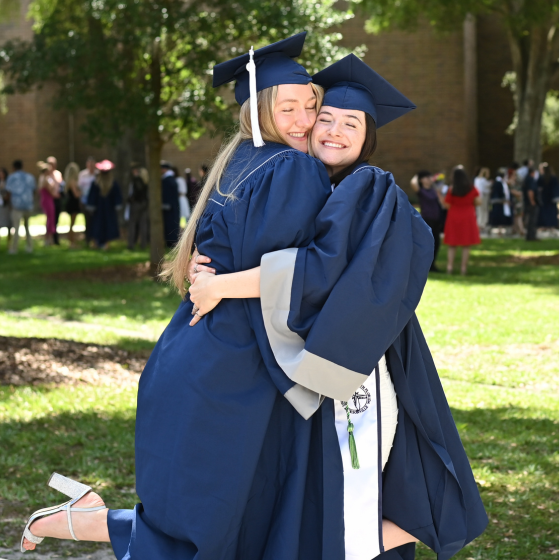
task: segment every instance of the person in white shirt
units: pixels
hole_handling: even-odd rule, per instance
[[[173,167],[178,188],[179,199],[180,213],[180,217],[188,221],[191,212],[189,204],[187,198],[187,184],[185,179],[180,174],[177,167]],[[188,171],[190,174],[190,169]]]
[[[489,215],[490,194],[492,185],[492,181],[489,179],[490,175],[490,170],[486,167],[482,167],[478,172],[476,177],[474,180],[474,184],[480,194],[481,200],[481,204],[476,207],[477,221],[480,230],[486,229],[488,225]]]

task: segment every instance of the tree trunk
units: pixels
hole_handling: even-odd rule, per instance
[[[477,42],[476,38],[477,30],[476,19],[472,14],[468,14],[465,19],[463,25],[464,73],[465,124],[466,140],[466,155],[465,166],[469,174],[473,177],[476,168],[479,164],[478,141],[478,103],[477,94],[478,90],[477,73]]]
[[[517,113],[517,123],[514,140],[514,160],[520,163],[525,160],[532,159],[535,164],[539,163],[542,155],[541,134],[542,116],[547,92],[550,86],[550,80],[555,68],[554,53],[556,49],[557,37],[557,30],[551,25],[534,25],[527,35],[519,37],[509,30],[509,40],[516,77],[516,90],[515,101]]]
[[[150,273],[154,278],[159,270],[160,264],[165,254],[161,193],[161,174],[160,163],[163,144],[158,129],[154,128],[148,132],[146,141],[149,178],[149,210],[150,232]]]

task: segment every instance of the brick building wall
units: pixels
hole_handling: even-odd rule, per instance
[[[376,165],[392,172],[400,185],[407,189],[410,177],[421,168],[448,173],[454,165],[467,162],[464,67],[463,34],[459,32],[442,37],[436,35],[426,26],[414,33],[388,32],[378,36],[366,34],[363,20],[356,18],[342,25],[343,45],[351,49],[363,43],[367,48],[366,62],[408,96],[417,106],[416,110],[378,131],[378,150],[372,161]],[[94,147],[80,131],[80,115],[74,115],[73,125],[68,113],[53,109],[52,100],[55,89],[54,85],[27,94],[11,96],[7,99],[8,113],[0,116],[0,165],[8,167],[13,159],[22,158],[27,169],[36,174],[35,161],[55,154],[62,171],[72,156],[82,167],[88,154],[98,158],[108,157],[118,163],[143,158],[142,144],[137,141],[126,140],[116,147]],[[477,27],[478,55],[478,162],[493,168],[510,163],[512,151],[512,138],[504,133],[513,115],[513,104],[510,92],[501,87],[501,79],[510,66],[510,55],[504,31],[493,18],[479,18]],[[221,134],[199,138],[182,151],[171,142],[164,147],[163,157],[183,169],[189,166],[195,172],[201,164],[211,162],[221,144]],[[23,0],[19,17],[7,24],[0,24],[0,43],[14,37],[31,38],[30,23],[25,17],[29,0]],[[123,163],[121,174],[127,173]]]
[[[455,165],[464,162],[466,157],[463,100],[463,60],[462,33],[456,33],[443,39],[436,37],[429,29],[420,29],[417,33],[389,32],[379,36],[373,36],[364,32],[364,20],[356,18],[345,23],[341,29],[344,38],[341,44],[350,49],[365,44],[368,50],[363,60],[394,85],[417,105],[417,109],[378,131],[378,149],[372,160],[373,164],[392,172],[400,185],[406,188],[410,178],[420,169],[426,168],[445,172]],[[170,144],[164,148],[164,157],[182,167],[194,167],[203,162],[210,162],[220,143],[221,137],[204,137],[194,142],[183,151]]]

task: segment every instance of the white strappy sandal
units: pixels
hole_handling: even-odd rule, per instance
[[[53,473],[48,481],[48,485],[71,498],[69,501],[59,505],[41,509],[33,513],[28,520],[21,540],[21,552],[27,551],[23,546],[24,538],[35,544],[40,544],[44,538],[35,536],[30,530],[31,523],[39,519],[63,511],[67,511],[67,520],[70,533],[73,539],[77,541],[79,540],[75,535],[73,528],[71,512],[91,512],[106,509],[106,506],[101,506],[90,508],[86,508],[72,507],[75,503],[92,490],[91,487],[68,478],[57,473]]]

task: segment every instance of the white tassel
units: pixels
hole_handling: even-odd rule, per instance
[[[256,68],[253,57],[254,57],[254,51],[252,46],[249,52],[250,60],[246,67],[246,68],[249,73],[250,99],[251,124],[252,128],[253,141],[255,147],[261,147],[265,145],[261,135],[258,117],[257,92],[256,79]]]

